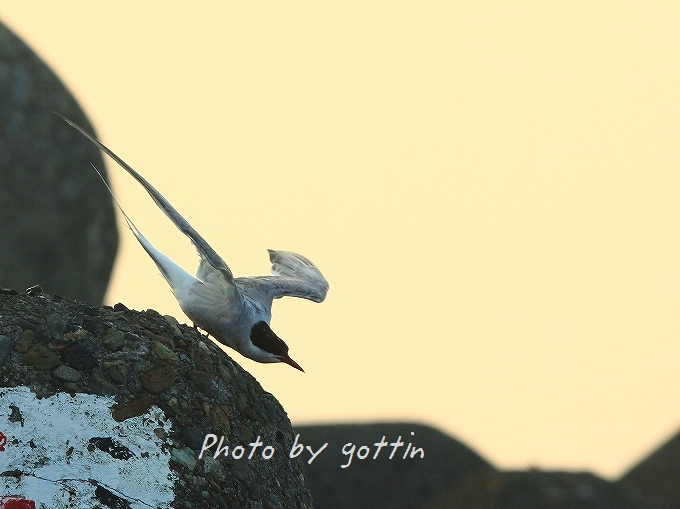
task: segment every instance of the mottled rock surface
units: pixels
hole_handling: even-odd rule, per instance
[[[0,23],[0,226],[0,286],[21,290],[39,284],[45,291],[97,305],[101,303],[107,287],[117,249],[118,237],[111,198],[91,166],[92,162],[103,174],[105,170],[99,150],[46,108],[57,110],[92,132],[91,126],[73,97],[49,68],[20,39]],[[51,327],[61,327],[56,321]]]
[[[170,468],[176,477],[174,508],[312,508],[312,500],[302,471],[301,458],[289,459],[288,454],[295,437],[286,413],[274,397],[218,347],[195,330],[151,310],[140,312],[129,310],[122,305],[95,308],[63,298],[52,297],[35,291],[30,295],[2,289],[0,295],[0,389],[26,387],[42,400],[64,394],[114,397],[116,401],[107,412],[113,421],[121,423],[139,416],[145,416],[158,407],[172,424],[168,437],[161,428],[156,430],[167,448]],[[115,437],[93,437],[89,443],[93,451],[101,450],[122,462],[133,456]],[[215,447],[199,460],[199,452],[208,433],[224,438],[223,445],[230,445],[230,452],[214,458]],[[104,486],[97,486],[98,500],[107,507],[132,507],[120,493],[114,494]],[[3,407],[0,399],[0,427],[22,418],[23,409]],[[2,474],[17,480],[27,473],[10,468]],[[62,451],[42,451],[43,457],[51,462]],[[239,445],[246,449],[243,457],[235,459],[231,452]],[[268,460],[262,456],[265,446],[271,446],[275,451]],[[251,460],[248,456],[258,438],[262,443]],[[45,444],[41,442],[31,454],[37,454]],[[69,450],[66,454],[89,453]]]

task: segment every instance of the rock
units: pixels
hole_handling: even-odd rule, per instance
[[[210,394],[213,376],[209,374],[199,370],[192,370],[187,373],[187,377],[191,380],[197,390],[206,396]]]
[[[172,448],[171,451],[171,456],[172,460],[180,464],[190,471],[192,471],[196,467],[197,463],[196,456],[194,452],[188,448],[176,449]]]
[[[526,471],[511,471],[507,472],[491,471],[480,472],[468,477],[461,483],[447,490],[434,500],[422,507],[426,509],[447,509],[452,508],[481,509],[520,509],[524,508],[543,509],[644,509],[648,507],[634,500],[628,493],[612,483],[587,472],[540,471],[534,469]]]
[[[183,335],[182,334],[179,328],[179,322],[175,318],[170,315],[163,315],[166,320],[170,324],[175,335],[179,336]]]
[[[310,453],[304,453],[304,466],[316,507],[335,508],[379,508],[388,509],[422,507],[442,492],[474,473],[494,469],[489,463],[465,445],[433,428],[413,423],[377,423],[317,426],[294,426],[300,442],[316,451],[326,443],[327,447],[311,464],[307,463]],[[383,436],[387,444],[396,443],[399,437],[403,444],[389,460],[393,446],[387,445],[382,447],[376,459],[372,459]],[[418,453],[413,457],[403,458],[408,443],[412,443],[414,447],[423,449],[424,458]],[[350,456],[342,453],[346,443],[356,446],[350,465],[342,469],[350,461]],[[371,450],[361,460],[358,453],[364,454],[366,450],[358,451],[363,445]],[[346,448],[347,453],[351,450],[351,445]]]
[[[110,380],[117,385],[122,385],[125,383],[125,379],[119,369],[114,366],[109,368],[106,372]]]
[[[74,343],[78,343],[82,342],[87,339],[87,332],[83,329],[78,329],[74,331],[66,333],[62,337],[63,341]],[[78,324],[73,324],[76,325]]]
[[[168,362],[171,364],[176,365],[180,362],[177,356],[173,351],[162,344],[158,341],[153,341],[151,345],[152,350],[161,361]]]
[[[12,343],[10,339],[6,336],[0,334],[0,365],[1,367],[5,360],[12,350]]]
[[[223,366],[219,365],[217,371],[218,373],[223,382],[228,383],[231,377],[231,374],[228,369]]]
[[[100,152],[85,139],[46,108],[57,110],[92,132],[91,126],[72,96],[48,67],[19,39],[0,23],[0,225],[0,286],[22,290],[39,284],[46,293],[66,296],[94,304],[101,303],[108,283],[117,247],[118,237],[111,197],[91,167],[92,162],[103,174],[105,170]]]
[[[680,507],[680,453],[680,432],[679,432],[626,473],[617,481],[617,485],[629,490],[641,499],[646,500],[652,509],[663,509]]]
[[[107,376],[98,369],[92,369],[87,380],[87,387],[92,394],[100,395],[115,394],[119,394],[120,390],[110,381]]]
[[[23,355],[24,361],[35,369],[43,371],[53,369],[61,364],[59,357],[45,346],[41,344],[37,344],[32,347]]]
[[[64,334],[66,324],[63,318],[57,313],[52,313],[46,317],[47,328],[50,336],[55,339],[61,339]]]
[[[149,360],[145,358],[139,361],[135,362],[132,366],[135,372],[140,373],[147,372],[153,368],[154,364]]]
[[[139,378],[144,389],[151,394],[160,394],[174,385],[176,373],[174,368],[170,366],[159,366],[159,367],[140,373]]]
[[[143,395],[125,404],[114,407],[112,414],[115,421],[121,422],[129,418],[144,415],[154,402],[153,398],[148,395]]]
[[[124,343],[124,335],[121,331],[111,330],[107,330],[102,337],[102,344],[107,348],[112,351],[116,351],[121,348]]]
[[[70,367],[71,366],[62,365],[53,370],[52,374],[59,379],[66,382],[75,382],[79,381],[81,377],[80,372]]]
[[[300,442],[315,451],[328,442],[327,448],[310,464],[304,464],[316,506],[337,509],[378,507],[388,509],[525,509],[650,509],[625,489],[587,472],[499,471],[462,443],[430,427],[412,423],[380,423],[319,426],[295,426]],[[413,448],[422,448],[424,457],[407,455],[409,442]],[[378,450],[384,436],[386,444]],[[304,455],[307,460],[312,456],[306,451]]]
[[[184,441],[189,447],[195,451],[200,451],[202,445],[204,440],[205,434],[198,429],[194,427],[186,427],[181,431],[181,435]]]
[[[228,409],[223,405],[215,405],[210,408],[209,417],[213,426],[217,429],[221,430],[228,429],[229,422],[229,418]]]
[[[230,471],[231,475],[244,482],[249,476],[250,472],[249,465],[247,461],[243,459],[239,459],[234,461],[231,467]]]
[[[20,353],[24,353],[28,351],[31,347],[35,338],[35,334],[30,330],[24,330],[19,337],[14,343],[14,349]]]
[[[79,343],[76,343],[62,350],[61,355],[61,359],[72,367],[79,370],[93,368],[98,364],[91,350]]]
[[[44,293],[42,287],[39,285],[34,285],[32,286],[31,286],[25,290],[25,293],[30,296],[38,296]]]
[[[1,432],[12,439],[0,458],[13,466],[0,477],[0,493],[15,493],[19,482],[30,476],[32,484],[46,482],[52,488],[56,471],[64,474],[59,483],[65,498],[69,492],[79,500],[93,500],[92,507],[136,507],[144,497],[172,496],[172,503],[156,498],[145,506],[182,508],[277,507],[313,508],[312,500],[302,470],[302,460],[287,456],[296,436],[281,405],[217,345],[204,341],[192,327],[174,325],[153,311],[122,310],[116,313],[109,308],[93,308],[65,299],[55,300],[46,295],[34,296],[0,292],[0,334],[15,346],[29,323],[45,343],[34,342],[23,355],[11,350],[0,370],[0,415],[6,416]],[[175,366],[160,359],[151,344],[156,341],[172,346],[178,360]],[[65,327],[61,340],[49,335],[47,317],[55,313],[64,319]],[[103,344],[110,330],[122,332],[126,340],[114,351]],[[67,499],[38,505],[59,509],[73,506]],[[152,369],[141,373],[132,368],[145,359]],[[63,365],[51,348],[69,352]],[[124,382],[117,386],[111,373],[114,367]],[[256,439],[262,443],[250,460],[249,454]],[[78,364],[79,352],[95,360]],[[267,460],[261,452],[268,445],[274,453]],[[200,459],[199,454],[205,442],[210,447]],[[201,392],[208,382],[213,391]],[[206,442],[215,437],[213,446]]]

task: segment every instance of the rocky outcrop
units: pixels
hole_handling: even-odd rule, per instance
[[[193,329],[150,310],[138,313],[121,306],[95,308],[63,298],[51,297],[34,288],[28,295],[9,290],[0,290],[0,495],[44,503],[44,507],[175,508],[312,508],[312,500],[302,473],[301,459],[288,457],[295,437],[286,413],[273,396],[217,346]]]
[[[413,423],[377,423],[373,424],[357,424],[306,426],[294,426],[302,442],[316,451],[327,443],[326,449],[309,465],[309,454],[305,458],[305,470],[316,506],[323,509],[375,508],[390,509],[423,507],[447,489],[460,483],[469,476],[475,473],[494,470],[489,463],[465,445],[433,428]]]
[[[633,491],[640,497],[648,501],[650,509],[674,509],[680,507],[680,432],[667,441],[620,478],[617,484]]]
[[[294,426],[300,441],[316,452],[328,444],[310,464],[311,454],[305,454],[305,469],[316,507],[323,509],[376,508],[390,509],[649,509],[643,498],[636,497],[631,490],[586,472],[556,472],[535,470],[519,471],[500,471],[462,443],[432,428],[414,423],[378,423],[320,426]]]
[[[543,471],[531,469],[526,471],[488,471],[475,474],[467,478],[457,486],[450,488],[424,507],[430,509],[522,509],[526,508],[537,509],[649,509],[642,500],[637,499],[627,490],[588,472]]]
[[[104,174],[102,157],[96,148],[46,108],[57,110],[91,131],[91,127],[75,100],[56,76],[33,52],[4,25],[0,24],[0,286],[23,290],[38,283],[49,292],[97,305],[101,303],[109,280],[117,248],[118,237],[111,198],[91,166],[92,162]]]

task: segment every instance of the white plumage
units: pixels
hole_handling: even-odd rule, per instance
[[[141,184],[159,207],[180,231],[186,235],[195,246],[200,258],[199,266],[195,278],[158,250],[147,240],[121,208],[129,228],[152,259],[169,285],[183,312],[199,327],[224,344],[236,350],[246,357],[262,363],[284,362],[302,371],[301,367],[288,356],[288,347],[269,327],[273,299],[285,296],[299,297],[318,302],[324,300],[329,287],[328,283],[316,266],[305,257],[291,252],[269,250],[273,276],[234,277],[226,263],[203,238],[150,183],[108,148],[77,125],[59,113],[54,112],[112,158]]]

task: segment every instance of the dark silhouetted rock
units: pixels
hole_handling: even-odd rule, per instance
[[[236,508],[312,508],[312,499],[302,471],[301,458],[291,459],[288,455],[295,438],[289,419],[280,404],[222,350],[195,330],[150,310],[138,313],[123,306],[95,308],[67,299],[0,289],[0,417],[0,493],[37,501],[36,507],[64,508],[117,507],[170,507],[179,509]],[[204,440],[214,435],[214,445],[199,459]],[[58,338],[49,332],[58,321]],[[215,457],[218,446],[222,453]]]
[[[651,509],[671,509],[680,508],[680,433],[678,433],[619,479],[618,484],[629,489],[648,502]]]
[[[301,454],[315,506],[320,509],[370,508],[391,509],[653,509],[629,489],[586,472],[538,471],[499,471],[465,445],[433,428],[413,423],[380,423],[319,426],[295,426],[295,432],[299,434],[298,442],[310,447],[315,452],[328,441],[328,446],[308,465],[311,453],[306,449]],[[343,454],[343,448],[350,453],[352,445],[356,445],[351,463],[347,466],[350,456]],[[377,459],[373,459],[383,435],[387,444],[380,449]],[[399,438],[404,444],[396,449],[392,459],[390,455]],[[414,448],[423,448],[424,458],[417,453],[411,458]],[[361,446],[368,447],[361,454],[364,459],[357,457]],[[409,442],[413,446],[407,451]]]
[[[112,201],[107,191],[92,168],[92,162],[104,173],[102,157],[95,147],[46,108],[57,110],[92,132],[91,127],[75,100],[49,68],[20,40],[0,23],[0,286],[21,290],[38,284],[48,293],[60,295],[97,305],[101,303],[109,280],[117,247],[118,238]],[[59,334],[60,323],[56,318],[46,334]]]
[[[424,509],[647,509],[647,506],[632,498],[630,493],[612,483],[587,472],[570,472],[530,470],[526,471],[491,471],[481,472],[468,477],[460,484],[450,489],[433,502],[426,505]]]
[[[315,506],[321,509],[353,509],[372,508],[391,509],[404,508],[413,509],[421,507],[464,479],[471,474],[492,469],[490,464],[462,443],[430,427],[413,423],[377,423],[365,424],[294,426],[300,442],[316,451],[328,441],[328,447],[309,465],[310,453],[306,450],[301,454]],[[354,455],[347,469],[340,466],[349,464],[350,455],[343,455],[343,446],[348,453],[351,449],[348,443],[356,445]],[[380,448],[377,458],[373,459],[379,447],[373,444],[380,443],[384,436],[387,444]],[[400,436],[404,445],[397,447],[389,444],[397,444]],[[358,451],[361,446],[367,446],[371,451]],[[421,457],[418,448],[422,448],[425,457]],[[407,451],[408,443],[412,443],[412,448]],[[388,459],[395,448],[393,459]],[[366,458],[360,460],[359,453]]]

